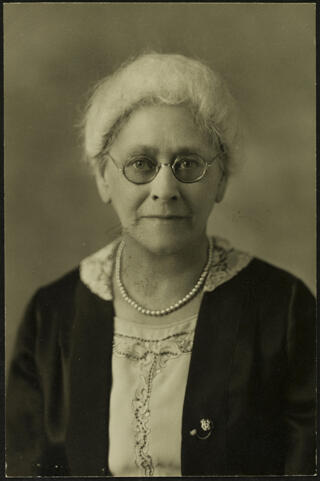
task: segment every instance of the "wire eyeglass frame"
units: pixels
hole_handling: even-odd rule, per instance
[[[217,158],[224,154],[224,149],[222,148],[210,161],[204,160],[201,156],[197,155],[204,163],[204,167],[203,171],[199,176],[192,180],[181,180],[176,174],[174,167],[176,163],[183,155],[178,155],[170,162],[163,163],[157,162],[155,171],[151,178],[146,181],[141,182],[137,182],[127,177],[125,171],[128,161],[120,168],[113,156],[108,151],[103,154],[110,158],[115,166],[129,182],[138,185],[142,185],[147,184],[153,181],[158,174],[162,166],[170,166],[172,172],[174,176],[179,182],[186,183],[194,183],[199,181],[206,175],[208,168],[212,166]],[[224,168],[222,162],[219,162],[219,165],[224,173]]]

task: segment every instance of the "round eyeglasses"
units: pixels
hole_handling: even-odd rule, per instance
[[[106,154],[110,158],[116,167],[120,170],[127,180],[135,184],[145,184],[150,182],[156,177],[162,166],[170,166],[173,174],[178,181],[185,183],[193,183],[201,180],[207,172],[207,170],[222,153],[221,151],[211,160],[207,161],[197,154],[180,154],[176,156],[172,162],[164,163],[158,163],[155,159],[143,154],[136,155],[126,161],[122,167],[119,167],[114,159],[108,151]]]

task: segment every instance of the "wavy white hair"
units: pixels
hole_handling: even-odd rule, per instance
[[[200,128],[204,130],[213,142],[217,142],[217,137],[224,151],[224,167],[227,174],[232,172],[240,153],[240,142],[241,138],[238,111],[234,100],[221,77],[201,61],[176,54],[147,53],[125,63],[111,75],[102,79],[95,88],[87,106],[84,119],[84,139],[86,158],[95,171],[104,159],[103,155],[111,145],[121,127],[128,119],[131,113],[142,105],[156,104],[173,105],[186,105],[190,110]]]

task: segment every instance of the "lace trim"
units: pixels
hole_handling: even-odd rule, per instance
[[[118,239],[83,260],[80,264],[80,277],[83,283],[95,294],[105,300],[112,300],[113,296],[112,287],[112,278],[114,255],[119,239]],[[204,291],[212,291],[223,283],[228,281],[249,264],[252,259],[250,255],[241,251],[232,248],[228,241],[216,237],[212,239],[214,248],[212,265],[209,271],[204,287]]]
[[[145,476],[153,476],[154,472],[154,467],[152,458],[149,452],[150,418],[150,402],[152,391],[153,380],[167,364],[169,360],[176,358],[182,354],[191,352],[194,335],[194,328],[193,330],[176,333],[159,340],[151,340],[115,333],[113,345],[113,351],[116,356],[123,357],[139,363],[140,374],[139,381],[132,404],[135,428],[135,453],[136,457],[135,461],[139,469],[142,470]]]
[[[204,291],[212,291],[218,287],[218,286],[232,278],[248,265],[252,258],[252,256],[244,252],[235,249],[231,247],[228,241],[218,238],[214,238],[214,247],[212,265],[211,269],[209,271],[204,287]]]

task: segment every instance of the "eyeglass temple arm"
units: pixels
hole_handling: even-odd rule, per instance
[[[223,145],[219,139],[219,146],[221,150],[221,151],[216,154],[211,160],[211,161],[207,163],[208,167],[212,166],[213,165],[215,160],[217,159],[221,169],[222,169],[223,172],[225,172],[225,168],[224,164],[220,159],[221,155],[225,155],[225,149]]]
[[[123,172],[124,168],[125,167],[119,167],[116,162],[115,160],[109,152],[106,152],[105,155],[109,157],[110,157],[110,158],[117,169],[121,172]]]

